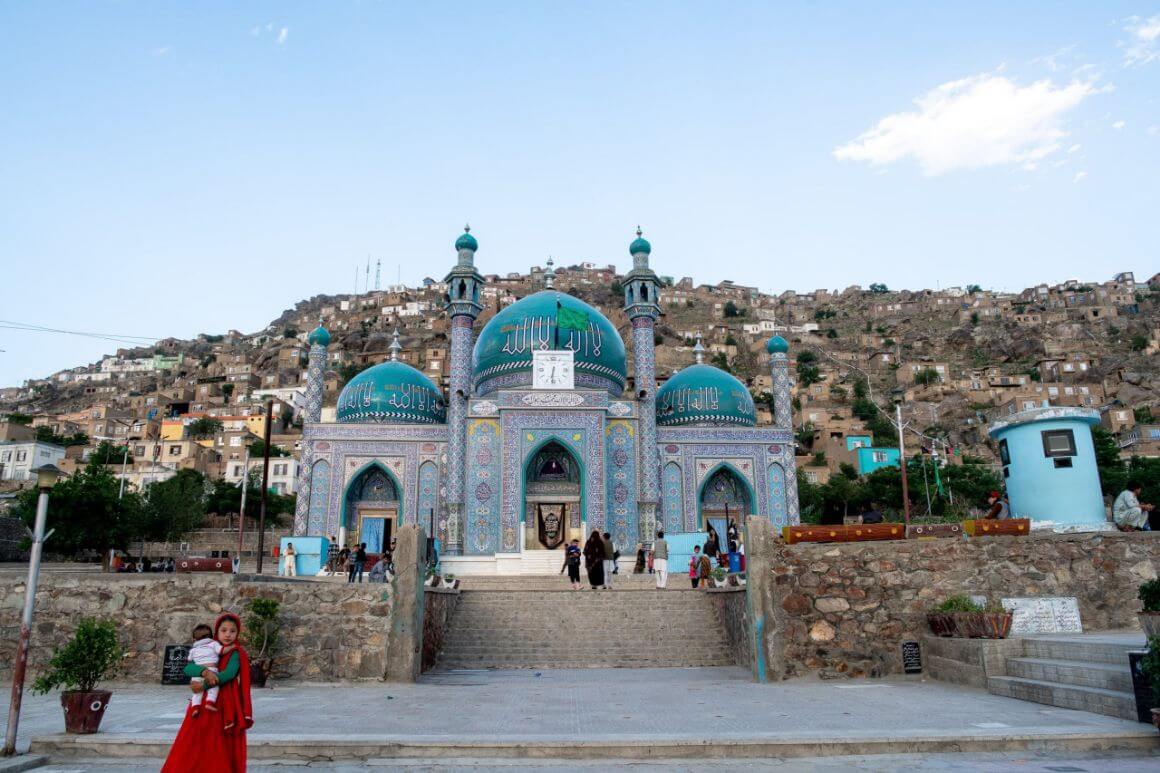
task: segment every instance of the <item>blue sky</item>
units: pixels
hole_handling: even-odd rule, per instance
[[[643,225],[658,272],[712,283],[725,278],[779,292],[880,282],[910,288],[971,284],[1015,289],[1074,276],[1101,280],[1122,269],[1149,276],[1158,269],[1160,173],[1160,3],[576,3],[0,3],[0,260],[6,279],[0,319],[65,329],[158,337],[259,328],[302,297],[353,290],[355,264],[381,258],[385,282],[442,275],[455,259],[451,244],[466,220],[482,245],[476,260],[484,272],[524,270],[551,255],[560,263],[589,260],[626,267],[634,227]],[[0,329],[0,385],[98,359],[117,345],[104,340]]]

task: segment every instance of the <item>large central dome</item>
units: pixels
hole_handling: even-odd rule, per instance
[[[482,395],[501,388],[527,386],[532,383],[532,351],[557,348],[574,351],[576,386],[608,390],[613,396],[620,396],[626,380],[626,361],[624,344],[614,326],[599,311],[573,296],[551,290],[545,290],[529,296],[507,307],[490,320],[481,332],[474,349],[474,376],[477,395]],[[561,329],[556,331],[557,312],[563,308],[569,321],[585,329]]]

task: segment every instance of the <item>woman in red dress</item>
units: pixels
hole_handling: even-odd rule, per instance
[[[215,637],[223,646],[218,674],[195,664],[186,665],[185,671],[190,677],[201,676],[206,687],[216,684],[220,687],[216,711],[203,711],[194,716],[192,704],[188,708],[184,719],[161,773],[245,773],[247,760],[246,731],[254,724],[250,693],[250,663],[247,653],[237,640],[241,630],[241,620],[233,613],[225,613],[215,622]]]

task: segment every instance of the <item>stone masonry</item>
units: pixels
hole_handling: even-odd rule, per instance
[[[258,581],[217,574],[131,575],[44,573],[39,582],[30,664],[31,674],[39,673],[55,648],[70,638],[81,616],[118,619],[126,655],[123,668],[114,681],[159,683],[165,644],[188,644],[194,623],[211,623],[222,610],[244,613],[248,599],[258,596],[273,598],[282,602],[284,625],[282,633],[284,647],[275,664],[275,677],[304,681],[328,681],[382,678],[386,669],[386,653],[392,607],[390,586],[378,584],[353,585],[304,581]],[[25,585],[23,577],[0,580],[0,679],[11,680],[11,656],[17,638]]]
[[[818,670],[822,676],[874,676],[901,672],[900,644],[905,640],[920,640],[927,630],[925,612],[949,596],[961,593],[985,595],[992,600],[1013,596],[1077,596],[1085,630],[1137,629],[1137,585],[1156,576],[1160,558],[1160,534],[1085,534],[787,545],[775,540],[769,543],[771,584],[763,589],[751,580],[753,614],[765,617],[764,652],[771,679],[788,678]],[[751,567],[765,562],[750,554]]]

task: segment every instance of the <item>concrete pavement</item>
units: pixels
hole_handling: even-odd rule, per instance
[[[957,752],[1081,754],[1112,751],[1146,755],[1160,748],[1160,736],[1148,725],[995,696],[976,689],[910,679],[820,681],[812,678],[773,685],[754,685],[744,670],[735,668],[450,672],[426,676],[417,684],[277,686],[255,692],[256,725],[249,738],[254,763],[280,762],[330,764],[360,760],[466,760],[469,766],[516,758],[545,766],[558,759],[612,761],[743,757],[760,759]],[[28,696],[22,721],[21,746],[38,737],[34,750],[58,761],[68,758],[163,758],[182,718],[186,693],[181,688],[127,686],[116,689],[100,735],[63,737],[58,696]]]

